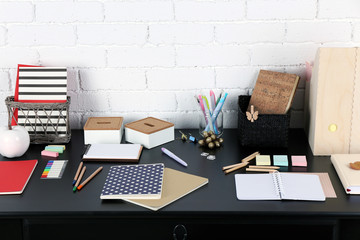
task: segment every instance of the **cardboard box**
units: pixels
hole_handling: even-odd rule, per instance
[[[174,140],[174,124],[169,122],[158,119],[151,117],[143,119],[129,123],[125,125],[125,138],[127,142],[142,144],[145,147],[149,149],[163,144]]]
[[[314,155],[324,155],[352,153],[360,153],[360,60],[360,48],[319,48],[315,60],[310,82],[307,82],[306,93],[305,113],[307,122],[305,127],[307,131],[309,144],[312,150]]]
[[[89,117],[84,127],[84,140],[85,144],[93,144],[97,143],[102,144],[120,144],[122,139],[123,127],[123,117]]]

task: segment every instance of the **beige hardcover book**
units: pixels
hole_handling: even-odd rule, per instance
[[[360,194],[360,170],[355,170],[351,168],[350,167],[350,163],[357,162],[355,161],[360,161],[360,154],[335,154],[331,155],[331,161],[341,181],[346,193],[349,194]]]
[[[165,168],[164,173],[163,185],[162,194],[160,199],[148,200],[124,199],[124,200],[141,206],[152,210],[156,211],[175,201],[188,194],[194,191],[208,183],[208,179],[198,176],[186,173],[169,168]]]
[[[259,114],[285,114],[290,109],[296,89],[298,85],[299,81],[299,77],[294,74],[283,73],[264,70],[260,70],[250,101],[249,106],[254,105],[255,110],[259,112]]]
[[[312,77],[308,85],[309,99],[306,99],[305,110],[308,114],[306,127],[308,132],[308,137],[309,143],[314,155],[324,155],[354,153],[360,153],[360,114],[360,110],[358,107],[360,103],[360,52],[358,48],[319,48],[314,65]]]

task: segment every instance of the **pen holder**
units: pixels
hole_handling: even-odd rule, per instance
[[[204,113],[202,111],[199,115],[199,132],[201,136],[203,136],[203,132],[213,131],[217,137],[220,137],[223,133],[223,113],[224,112],[220,111],[217,117],[215,122],[210,123],[212,119],[208,119]]]

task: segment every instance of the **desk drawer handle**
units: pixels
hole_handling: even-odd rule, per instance
[[[173,232],[173,239],[175,240],[179,240],[182,238],[177,238],[177,232],[181,234],[183,234],[183,236],[182,240],[186,240],[187,238],[187,231],[185,226],[181,224],[179,224],[175,226]],[[183,230],[178,230],[178,229],[182,229]]]

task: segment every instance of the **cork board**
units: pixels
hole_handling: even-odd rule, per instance
[[[143,119],[126,124],[125,127],[136,131],[141,132],[145,134],[151,134],[165,129],[170,127],[174,126],[174,124],[169,122],[152,117],[148,117],[148,118]]]
[[[250,100],[249,107],[254,104],[255,111],[257,111],[261,114],[285,114],[289,110],[297,87],[299,82],[299,77],[294,74],[283,73],[264,70],[260,70],[256,84]]]
[[[123,118],[121,117],[89,117],[84,127],[84,130],[120,130],[123,122]]]

